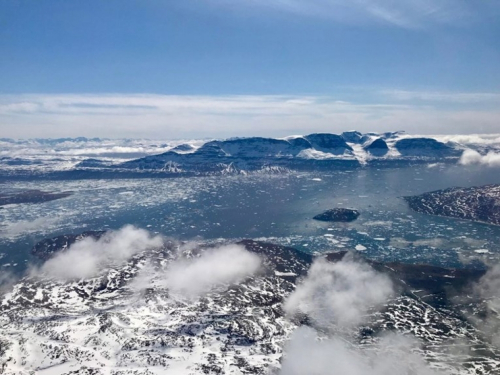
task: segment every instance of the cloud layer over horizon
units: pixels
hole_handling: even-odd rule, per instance
[[[306,95],[301,96],[281,95],[184,96],[149,94],[54,94],[0,95],[0,129],[4,137],[20,138],[35,137],[73,137],[77,136],[102,137],[177,138],[227,137],[256,135],[269,136],[282,136],[315,132],[339,132],[355,129],[363,132],[404,130],[414,133],[441,134],[466,134],[472,132],[493,133],[498,131],[500,93],[459,93],[392,91],[371,91],[364,102],[342,100],[350,95],[322,96]]]

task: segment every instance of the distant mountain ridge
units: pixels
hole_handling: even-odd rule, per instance
[[[179,146],[162,154],[149,156],[113,166],[120,169],[159,171],[172,172],[172,163],[175,163],[176,172],[213,172],[219,169],[222,174],[230,165],[234,173],[251,173],[266,167],[273,166],[291,170],[304,170],[328,168],[353,168],[379,161],[390,163],[395,161],[400,162],[456,162],[464,149],[458,145],[440,142],[432,138],[409,138],[401,132],[395,132],[379,134],[373,133],[363,134],[356,131],[349,131],[341,134],[315,133],[303,136],[295,136],[278,139],[274,138],[252,137],[210,141],[195,149],[188,144]]]
[[[278,174],[300,171],[310,171],[349,170],[367,167],[403,167],[416,164],[457,163],[465,150],[472,150],[484,155],[491,151],[500,152],[500,144],[484,143],[478,144],[441,141],[446,137],[419,136],[409,135],[402,131],[378,133],[363,133],[353,130],[338,134],[326,133],[312,133],[307,135],[278,138],[262,137],[238,137],[214,140],[159,141],[149,140],[115,140],[79,137],[75,138],[16,140],[0,139],[0,143],[7,148],[0,158],[0,176],[25,178],[35,174],[57,179],[76,178],[153,177],[157,176],[180,177],[215,175]]]

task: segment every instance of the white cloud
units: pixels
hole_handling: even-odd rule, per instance
[[[489,269],[485,275],[474,285],[473,290],[475,295],[486,302],[487,310],[485,314],[480,316],[474,315],[470,316],[471,321],[481,328],[481,331],[485,333],[490,338],[492,343],[498,347],[500,347],[500,321],[499,317],[500,305],[500,265],[495,265]]]
[[[61,252],[46,262],[38,269],[32,271],[32,275],[42,275],[51,278],[62,280],[66,280],[88,278],[96,276],[106,267],[113,264],[121,264],[135,254],[145,250],[162,246],[164,240],[159,236],[153,236],[145,230],[136,228],[132,226],[128,225],[117,231],[109,232],[98,240],[88,237],[75,243],[66,252]]]
[[[438,135],[434,137],[441,142],[447,142],[449,141],[458,143],[463,144],[491,145],[495,145],[496,144],[500,146],[500,134],[458,134],[454,135]]]
[[[12,222],[4,222],[1,228],[0,232],[4,236],[8,238],[15,238],[21,235],[28,234],[26,233],[42,232],[48,229],[57,223],[60,219],[56,217],[41,217],[31,220],[23,220]]]
[[[437,102],[458,103],[462,104],[467,103],[500,103],[500,94],[491,92],[451,92],[429,91],[419,91],[397,90],[381,90],[381,94],[390,98],[401,101],[414,101],[416,100],[430,102]]]
[[[177,295],[190,298],[199,296],[208,292],[213,288],[231,284],[235,284],[256,273],[261,268],[261,259],[255,254],[248,252],[243,246],[235,245],[229,245],[203,251],[199,257],[191,258],[187,258],[181,257],[175,260],[159,273],[156,273],[151,267],[147,267],[142,271],[137,280],[138,284],[132,286],[133,289],[142,289],[152,284],[170,289],[168,290]]]
[[[247,136],[251,135],[272,136],[286,136],[292,134],[307,134],[313,132],[340,132],[350,128],[364,132],[373,131],[390,131],[403,128],[410,133],[447,134],[468,133],[473,128],[475,132],[492,133],[498,130],[499,109],[476,109],[476,102],[446,109],[440,107],[442,100],[435,100],[434,107],[427,103],[421,106],[394,99],[394,103],[359,103],[343,101],[336,97],[308,96],[182,96],[145,94],[71,95],[34,95],[0,95],[0,133],[5,137],[23,138],[30,137],[69,137],[73,136],[104,137],[146,137],[160,139]],[[28,102],[34,104],[29,111],[19,109],[18,103],[23,103],[23,109]]]
[[[409,338],[398,335],[389,335],[384,337],[375,345],[363,350],[342,339],[336,337],[328,339],[319,340],[314,330],[303,327],[296,331],[285,348],[285,354],[280,375],[299,375],[308,374],[321,375],[326,374],[337,375],[385,375],[389,374],[408,375],[429,375],[438,373],[430,369],[421,356],[413,351],[418,347],[416,342]]]
[[[500,167],[500,153],[498,153],[491,151],[484,155],[481,155],[478,151],[468,149],[464,151],[459,161],[459,164],[467,166],[468,165],[481,165],[491,167]]]
[[[393,293],[393,286],[391,280],[385,275],[377,272],[368,265],[351,259],[349,254],[342,261],[333,263],[321,258],[315,261],[310,268],[307,276],[303,281],[288,298],[283,306],[288,315],[303,313],[313,319],[316,324],[326,328],[332,324],[344,327],[354,326],[361,322],[371,307],[380,307]]]
[[[17,282],[19,278],[12,272],[8,270],[4,270],[0,271],[0,296],[4,293],[8,292],[13,285]]]

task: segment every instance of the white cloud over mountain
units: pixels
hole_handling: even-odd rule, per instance
[[[315,323],[322,327],[328,327],[331,323],[342,327],[358,325],[371,307],[380,307],[394,292],[391,280],[385,275],[378,273],[366,264],[349,259],[334,263],[321,258],[312,264],[307,276],[289,297],[284,306],[286,312],[290,315],[301,313],[311,317]]]
[[[32,270],[33,274],[61,280],[67,280],[85,278],[90,278],[98,275],[100,271],[114,264],[120,264],[126,261],[135,254],[145,250],[162,246],[163,240],[161,236],[152,236],[148,231],[128,225],[117,231],[109,232],[98,240],[88,237],[73,244],[67,251],[58,253],[57,255],[45,262],[40,268]]]

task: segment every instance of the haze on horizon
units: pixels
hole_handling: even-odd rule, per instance
[[[453,134],[498,133],[500,114],[500,43],[499,4],[491,1],[419,0],[396,2],[388,0],[358,1],[337,0],[233,1],[224,0],[175,2],[118,0],[77,2],[49,0],[43,2],[7,0],[0,4],[0,131],[2,137],[25,138],[38,137],[189,138],[245,136],[283,136],[316,132],[339,132],[354,129],[364,132],[404,130],[414,134]]]

